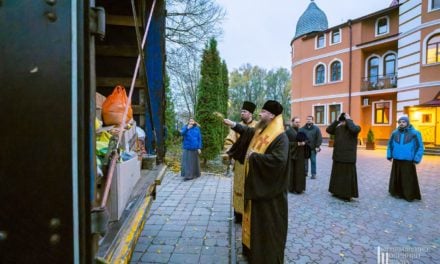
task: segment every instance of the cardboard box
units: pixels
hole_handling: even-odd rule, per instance
[[[112,179],[112,183],[110,191],[109,203],[108,205],[110,217],[110,221],[117,221],[120,219],[123,212],[129,200],[133,190],[141,175],[141,163],[136,156],[134,158],[121,163],[117,163],[114,174]]]

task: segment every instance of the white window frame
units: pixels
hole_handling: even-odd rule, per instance
[[[432,1],[433,0],[428,0],[428,8],[427,12],[431,12],[435,11],[440,10],[440,8],[433,8]]]
[[[335,105],[340,105],[340,110],[342,114],[344,112],[343,107],[343,103],[341,102],[331,102],[333,103],[328,103],[326,106],[327,111],[325,112],[327,112],[326,116],[327,120],[327,125],[329,125],[333,122],[330,119],[330,106]]]
[[[375,33],[375,37],[382,36],[388,34],[389,34],[390,30],[390,18],[387,16],[383,16],[378,18],[377,17],[375,24],[375,29],[374,27]],[[381,20],[382,19],[386,19],[387,23],[387,29],[385,33],[379,34],[378,33],[378,24],[379,20]]]
[[[425,36],[424,40],[423,38],[422,55],[422,65],[424,66],[428,66],[439,65],[440,63],[437,63],[427,64],[427,57],[426,59],[427,53],[427,45],[428,41],[431,37],[435,35],[440,34],[440,29],[437,29]]]
[[[322,49],[326,47],[326,34],[322,33],[323,34],[317,34],[315,38],[315,50]],[[318,47],[318,38],[321,36],[323,36],[324,40],[323,46],[322,47]]]
[[[339,42],[333,42],[333,32],[337,30],[334,30],[330,31],[330,38],[329,42],[331,44],[329,44],[330,46],[338,44],[342,42],[342,32],[341,28],[338,29],[339,33]]]
[[[386,56],[391,54],[395,55],[395,72],[397,76],[398,68],[398,56],[397,52],[389,50],[390,51],[385,52],[381,57],[383,57],[379,59],[381,59],[382,69],[382,75],[384,75],[385,65],[385,60]]]
[[[374,126],[389,126],[393,123],[392,119],[393,121],[393,101],[391,100],[381,100],[377,101],[374,101],[371,103],[372,107],[371,125]],[[390,112],[388,124],[376,124],[375,121],[375,114],[376,104],[382,103],[386,103],[388,102],[390,106],[389,110]]]
[[[328,71],[328,83],[335,83],[342,82],[343,80],[343,61],[340,59],[336,58],[329,62]],[[340,62],[341,66],[341,76],[340,80],[334,81],[332,81],[331,77],[332,71],[332,67],[331,67],[334,62],[336,62],[336,61]]]
[[[314,120],[315,125],[319,125],[323,126],[327,124],[327,105],[325,104],[321,104],[320,103],[312,105],[312,113]],[[317,106],[323,106],[324,108],[323,119],[323,123],[317,123],[315,108],[315,107],[319,107]]]
[[[313,71],[313,84],[314,86],[318,86],[325,85],[327,81],[326,79],[327,75],[327,68],[326,64],[322,62],[319,62],[314,66]],[[318,66],[319,66],[322,65],[324,66],[324,81],[321,83],[316,83],[316,70]]]
[[[378,72],[379,70],[379,76],[382,71],[383,73],[383,60],[381,56],[377,54],[373,53],[375,54],[372,54],[365,59],[365,71],[364,78],[368,78],[369,70],[369,60],[374,57],[377,57],[379,60],[379,67]]]

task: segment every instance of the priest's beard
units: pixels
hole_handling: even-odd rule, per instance
[[[264,120],[260,120],[256,125],[255,127],[256,131],[262,131],[267,127],[269,122]]]

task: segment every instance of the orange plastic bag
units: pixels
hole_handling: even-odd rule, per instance
[[[105,125],[119,125],[122,123],[123,115],[126,106],[128,102],[128,98],[124,86],[118,84],[114,89],[111,95],[107,97],[102,106],[102,111],[103,121]],[[130,103],[128,110],[126,120],[126,124],[131,120],[133,116],[133,112]]]

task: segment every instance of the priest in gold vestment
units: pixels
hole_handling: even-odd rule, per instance
[[[234,161],[233,192],[233,202],[234,214],[235,222],[241,222],[244,209],[244,164],[239,161]],[[253,118],[253,113],[256,107],[254,103],[248,101],[244,101],[241,110],[241,120],[240,124],[246,126],[250,127],[254,127],[257,122]],[[231,129],[229,133],[225,139],[224,148],[226,152],[230,150],[231,146],[237,141],[240,135],[236,132]],[[231,159],[228,155],[226,158]]]

